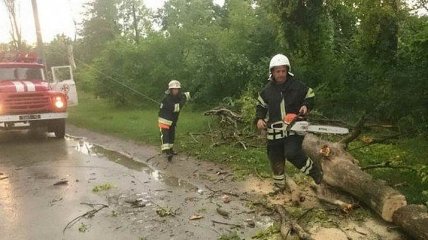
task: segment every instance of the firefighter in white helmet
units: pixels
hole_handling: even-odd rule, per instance
[[[296,133],[284,130],[280,130],[285,122],[293,121],[298,114],[303,115],[307,114],[313,107],[314,101],[314,94],[313,90],[295,78],[290,71],[291,67],[289,59],[284,54],[278,54],[271,58],[269,69],[269,81],[264,88],[259,94],[256,112],[257,128],[261,130],[267,129],[267,153],[273,173],[274,188],[277,192],[285,187],[285,173],[284,168],[286,159],[302,172],[312,177],[318,185],[322,179],[322,172],[320,166],[311,160],[302,149],[302,144],[304,136],[298,135]]]
[[[168,85],[168,89],[165,93],[166,95],[161,103],[159,112],[158,123],[161,133],[161,148],[162,152],[167,156],[168,161],[171,161],[174,154],[176,154],[173,149],[174,142],[175,138],[175,131],[179,115],[180,112],[187,100],[190,100],[190,92],[181,93],[181,86],[180,82],[176,80],[171,80]]]

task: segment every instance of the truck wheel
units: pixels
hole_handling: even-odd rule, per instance
[[[60,120],[56,120],[54,130],[55,137],[61,139],[59,138],[64,138],[65,134],[65,119],[58,119]]]

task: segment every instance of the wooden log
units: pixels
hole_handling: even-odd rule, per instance
[[[377,180],[367,173],[363,172],[357,164],[357,160],[344,150],[344,145],[339,143],[334,143],[322,140],[312,134],[307,134],[303,143],[303,148],[311,159],[315,161],[320,161],[324,172],[324,182],[343,191],[347,192],[354,196],[362,202],[363,202],[381,216],[385,221],[392,222],[392,217],[394,212],[407,204],[406,197],[396,190],[386,185],[383,181]]]
[[[424,240],[428,239],[428,217],[427,208],[422,205],[407,205],[397,210],[393,215],[393,222],[399,226],[411,236],[416,239]]]

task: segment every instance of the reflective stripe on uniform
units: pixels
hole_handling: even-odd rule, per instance
[[[185,92],[184,95],[186,96],[186,100],[190,100],[191,98],[190,92]]]
[[[285,119],[284,118],[286,115],[285,102],[283,98],[280,105],[281,115],[281,119]]]
[[[260,95],[258,95],[258,100],[259,104],[257,104],[263,107],[263,108],[267,108],[267,106],[268,106]]]
[[[161,146],[161,150],[168,150],[172,148],[173,146],[173,144],[162,144]]]
[[[281,139],[285,137],[286,136],[282,134],[278,134],[274,135],[268,134],[267,137],[268,140],[274,140]]]
[[[306,163],[304,167],[300,169],[300,171],[306,174],[307,175],[308,175],[313,166],[313,161],[308,157],[306,161]]]
[[[283,185],[285,182],[285,175],[283,174],[281,175],[273,175],[273,181],[274,183]]]
[[[158,120],[159,123],[171,126],[173,122],[174,121],[172,121],[159,117]]]
[[[310,98],[315,96],[315,94],[312,88],[309,88],[305,97],[306,98]]]
[[[178,103],[174,105],[174,112],[179,112],[180,110],[180,104]]]

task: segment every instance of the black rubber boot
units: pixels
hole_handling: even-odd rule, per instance
[[[309,174],[309,176],[313,178],[314,182],[318,185],[322,182],[323,178],[323,172],[320,165],[314,162],[313,168],[311,170]]]
[[[174,150],[170,149],[168,150],[167,151],[167,159],[168,161],[172,161],[173,155],[174,157],[173,151]]]
[[[272,192],[268,193],[269,196],[274,196],[281,193],[284,193],[285,189],[285,184],[280,184],[274,183],[273,186]]]

